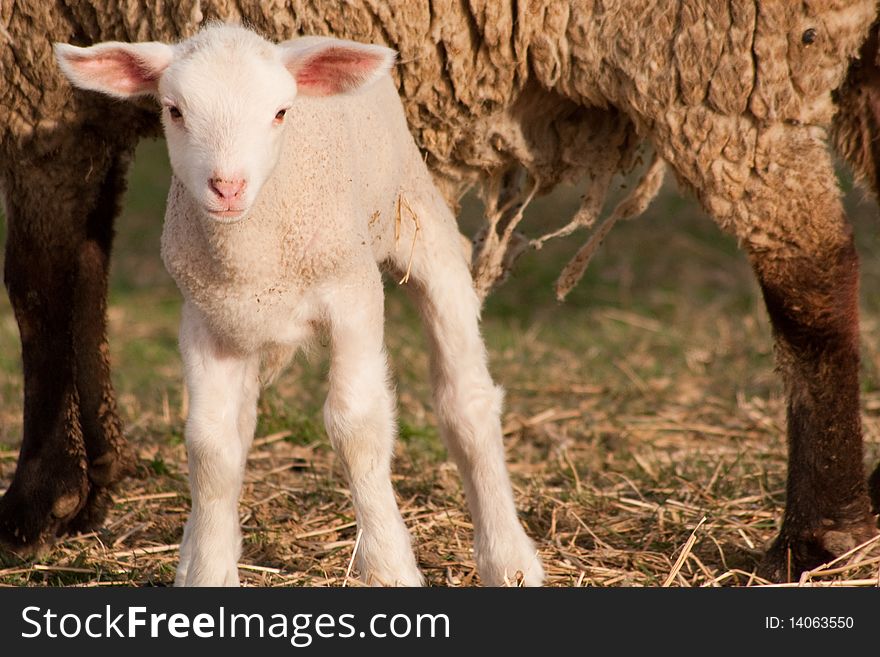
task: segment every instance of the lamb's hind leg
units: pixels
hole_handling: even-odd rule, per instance
[[[238,508],[247,452],[252,439],[255,422],[257,356],[241,356],[231,352],[216,341],[193,308],[185,304],[182,315],[181,348],[190,400],[190,410],[186,426],[186,440],[193,511],[187,521],[181,546],[181,557],[175,582],[179,586],[238,586],[237,565],[241,550],[241,537]]]
[[[410,545],[409,534],[398,509],[390,479],[390,468],[395,432],[394,408],[383,342],[383,292],[379,273],[376,269],[374,278],[365,289],[362,282],[339,286],[329,301],[328,315],[332,344],[329,393],[324,408],[325,423],[332,446],[341,460],[349,482],[360,538],[354,559],[361,577],[367,584],[417,586],[423,582]]]
[[[488,369],[486,352],[478,326],[480,306],[462,247],[461,237],[453,216],[437,192],[406,199],[419,219],[420,230],[410,264],[408,248],[399,248],[394,256],[395,266],[402,272],[410,268],[410,279],[407,288],[419,307],[431,347],[431,365],[435,407],[442,437],[461,474],[475,532],[475,556],[482,582],[493,587],[516,582],[519,571],[526,585],[537,586],[543,583],[543,570],[535,547],[519,523],[506,466],[500,419],[503,392],[493,382]],[[409,245],[414,224],[407,223],[400,244]]]

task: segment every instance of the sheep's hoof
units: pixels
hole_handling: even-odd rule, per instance
[[[122,451],[108,453],[88,462],[89,489],[85,503],[75,515],[68,522],[62,533],[85,533],[99,529],[103,524],[107,514],[113,503],[111,492],[117,484],[126,478],[135,474],[136,470],[134,454],[124,447]]]
[[[94,486],[101,488],[109,488],[135,472],[135,457],[126,449],[121,452],[110,451],[88,463],[88,476]]]
[[[47,510],[44,505],[19,504],[15,499],[10,500],[8,495],[0,501],[0,551],[5,551],[22,559],[40,558],[48,553],[58,538],[68,534],[91,531],[101,526],[112,501],[108,488],[86,486],[84,491],[70,491],[59,495]]]
[[[27,495],[17,494],[18,490],[10,489],[0,502],[0,545],[6,551],[22,559],[41,557],[47,552],[58,537],[66,533],[68,525],[80,513],[89,494],[89,487],[85,480],[80,486],[54,491],[49,496],[48,491],[40,491],[40,495],[32,497]]]
[[[873,513],[880,515],[880,463],[878,465],[870,477],[868,482],[869,496],[871,500]]]
[[[111,488],[93,485],[90,489],[86,503],[82,508],[68,523],[63,533],[68,534],[85,533],[99,529],[103,524],[107,514],[113,503]]]
[[[133,473],[133,459],[125,453],[110,458],[97,459],[87,467],[81,462],[65,462],[52,472],[45,472],[40,459],[22,462],[8,491],[0,501],[0,548],[23,559],[38,557],[46,553],[58,538],[66,534],[93,531],[101,526],[112,503],[110,488],[126,476]]]
[[[803,572],[815,569],[844,554],[878,534],[877,517],[872,515],[855,522],[836,522],[826,521],[822,526],[809,530],[793,532],[784,528],[766,554],[758,569],[758,574],[765,579],[776,582],[798,581]]]

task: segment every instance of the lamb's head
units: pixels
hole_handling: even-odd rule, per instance
[[[354,91],[367,85],[388,72],[396,54],[388,48],[328,38],[306,37],[275,45],[243,27],[215,25],[176,45],[153,42],[130,44],[109,41],[86,48],[56,43],[56,55],[62,70],[75,86],[121,98],[153,96],[162,104],[162,120],[173,171],[206,214],[215,220],[229,222],[244,219],[278,161],[286,113],[298,96],[326,96]]]

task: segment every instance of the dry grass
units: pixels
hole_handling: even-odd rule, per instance
[[[615,229],[565,306],[554,301],[552,282],[583,236],[527,256],[509,283],[487,303],[484,326],[496,379],[507,388],[504,432],[518,509],[545,562],[549,586],[737,586],[766,584],[752,574],[762,551],[775,534],[785,498],[784,402],[773,368],[769,327],[744,257],[692,206],[666,194],[648,216]],[[161,270],[155,238],[161,218],[163,170],[140,169],[127,213],[120,221],[110,313],[111,346],[120,410],[140,459],[139,475],[123,484],[104,528],[92,534],[67,538],[36,563],[0,562],[0,585],[166,585],[172,582],[182,528],[189,506],[181,418],[184,407],[176,348],[177,292]],[[358,535],[340,468],[319,425],[326,362],[320,352],[312,362],[298,360],[262,398],[258,437],[250,456],[241,510],[245,539],[240,575],[243,583],[254,586],[356,586],[351,559]],[[471,548],[472,530],[458,477],[437,438],[427,382],[427,357],[415,314],[393,283],[389,283],[388,343],[398,383],[401,433],[394,469],[399,502],[429,585],[478,585]],[[863,254],[863,415],[868,463],[880,459],[880,304],[872,293],[880,283],[880,249],[876,239],[876,208],[850,197],[850,208]],[[0,491],[11,480],[21,428],[21,378],[16,327],[5,297],[0,305]],[[798,586],[880,586],[880,546],[875,542],[803,576]],[[536,205],[521,225],[577,207],[576,192]]]

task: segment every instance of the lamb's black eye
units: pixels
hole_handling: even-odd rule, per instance
[[[169,114],[171,118],[176,120],[182,118],[182,114],[180,110],[175,106],[169,106],[168,108]]]
[[[281,109],[276,113],[275,118],[276,122],[281,122],[284,118],[286,113],[286,109]]]

